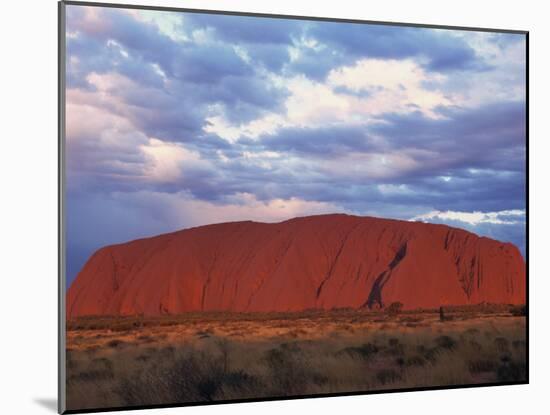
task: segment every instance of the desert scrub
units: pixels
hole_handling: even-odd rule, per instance
[[[375,344],[369,343],[365,343],[360,346],[348,347],[340,350],[335,354],[338,355],[344,353],[349,355],[353,357],[358,357],[364,359],[368,359],[370,358],[379,352],[379,348]]]
[[[493,360],[487,359],[479,359],[469,362],[469,370],[473,373],[494,372],[496,370],[497,366],[497,362]]]
[[[250,397],[252,393],[257,393],[262,389],[259,380],[242,370],[228,370],[221,356],[213,357],[203,351],[197,352],[190,350],[174,354],[169,360],[159,361],[158,357],[153,357],[154,361],[148,360],[149,370],[142,372],[138,377],[128,377],[121,380],[117,391],[127,405],[164,403],[212,401],[218,399],[228,399],[235,396]]]
[[[526,316],[527,314],[527,306],[525,305],[521,305],[519,306],[515,306],[511,308],[510,313],[514,316]]]
[[[111,348],[117,348],[125,346],[127,344],[125,341],[117,339],[114,339],[107,342],[107,346]]]
[[[184,319],[164,319],[162,328],[147,326],[147,319],[139,331],[74,331],[67,355],[67,392],[69,409],[199,402],[280,396],[309,395],[342,392],[500,382],[520,382],[526,379],[526,355],[525,318],[511,316],[462,319],[440,322],[436,312],[413,328],[406,326],[405,316],[417,319],[422,316],[405,314],[379,322],[381,314],[357,314],[351,318],[344,309],[335,314],[312,311],[296,320],[286,321],[276,315],[251,316],[248,320],[231,321],[225,313],[217,323],[188,316],[187,327]],[[221,333],[239,331],[246,334],[238,339]],[[94,353],[87,353],[86,349],[94,347]],[[277,331],[271,331],[272,324],[277,326]]]
[[[456,342],[452,337],[445,335],[436,338],[435,341],[438,347],[445,349],[452,349],[456,347]]]
[[[387,311],[390,316],[395,316],[401,313],[401,312],[403,308],[403,303],[399,302],[393,302],[387,307]]]

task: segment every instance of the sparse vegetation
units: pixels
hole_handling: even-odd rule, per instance
[[[403,308],[403,303],[399,302],[393,302],[388,306],[387,310],[389,314],[394,316],[395,315],[400,314]]]
[[[115,319],[93,318],[71,322],[68,336],[67,369],[67,392],[69,409],[194,402],[357,391],[496,382],[518,382],[526,379],[525,318],[514,316],[510,307],[496,312],[483,314],[465,309],[454,311],[453,320],[440,323],[438,309],[427,312],[411,312],[404,310],[398,315],[348,310],[319,311],[315,310],[295,314],[221,315],[201,314],[156,318],[134,317]],[[447,316],[453,311],[445,309]]]
[[[511,308],[511,314],[515,316],[526,316],[527,314],[527,306],[525,305],[518,305],[520,306],[515,306]]]
[[[452,337],[445,335],[441,336],[440,336],[435,339],[436,344],[441,348],[447,349],[451,349],[455,348],[456,344],[456,342]]]

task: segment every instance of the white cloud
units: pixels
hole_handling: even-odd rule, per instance
[[[125,177],[117,173],[117,180],[139,180],[145,182],[165,183],[174,182],[184,177],[186,170],[211,168],[210,163],[200,157],[199,153],[188,149],[182,144],[162,140],[155,137],[149,137],[135,125],[136,117],[121,98],[112,91],[136,87],[132,80],[115,73],[101,74],[91,73],[87,78],[98,90],[88,91],[70,88],[67,92],[67,141],[70,148],[86,148],[86,151],[80,151],[79,169],[88,169],[91,174],[105,175],[104,169],[114,168],[120,172],[125,172]],[[129,161],[123,160],[130,157]]]
[[[155,138],[149,138],[148,143],[140,146],[141,151],[146,155],[146,162],[143,168],[144,175],[147,180],[157,182],[171,182],[176,181],[184,177],[184,169],[207,167],[209,163],[201,159],[199,153],[186,149],[182,144],[176,143],[165,142]]]
[[[66,106],[66,133],[68,142],[79,138],[101,136],[104,132],[109,130],[125,132],[134,131],[135,129],[130,121],[126,118],[111,111],[109,107],[102,107],[99,105],[95,105],[88,103],[84,96],[85,94],[78,90],[69,90],[67,93],[68,98]]]
[[[110,38],[107,42],[107,47],[111,48],[119,52],[122,57],[127,58],[129,57],[129,53],[128,52],[121,44],[116,41]]]
[[[318,170],[329,176],[336,176],[344,179],[346,178],[352,181],[361,180],[394,178],[415,170],[423,165],[413,157],[403,152],[373,153],[349,153],[342,156],[324,160],[322,165],[318,167]],[[391,187],[381,188],[388,190],[392,188]]]
[[[437,107],[452,104],[452,100],[437,90],[428,90],[423,86],[423,82],[440,83],[445,82],[445,77],[440,74],[426,72],[420,65],[411,59],[402,60],[362,59],[352,66],[342,67],[332,70],[328,76],[328,84],[334,87],[345,87],[354,92],[364,92],[369,95],[355,103],[362,113],[379,114],[386,112],[410,112],[412,108],[422,111],[426,116],[437,117],[433,110]]]
[[[501,48],[485,33],[460,32],[455,36],[464,38],[484,60],[488,66],[486,71],[476,71],[474,77],[470,73],[447,75],[428,71],[413,59],[363,59],[349,66],[342,66],[331,70],[323,83],[301,76],[288,77],[269,75],[269,82],[287,88],[289,93],[282,112],[268,114],[245,124],[233,124],[225,118],[222,111],[215,112],[208,120],[211,124],[205,129],[233,142],[243,136],[255,138],[265,134],[275,134],[279,129],[287,127],[317,127],[339,125],[366,125],[377,122],[377,117],[387,112],[408,113],[418,110],[431,119],[444,117],[435,110],[440,107],[455,106],[470,108],[490,103],[523,99],[525,94],[525,48],[523,42],[516,42]],[[301,50],[291,47],[291,57],[297,58]]]
[[[233,143],[243,136],[252,138],[256,138],[260,135],[265,134],[274,134],[278,129],[287,124],[283,116],[276,114],[269,114],[245,124],[237,125],[232,124],[220,113],[216,114],[206,118],[207,125],[203,128],[205,132],[216,134],[222,138],[232,143]]]
[[[438,117],[434,110],[439,106],[453,105],[453,98],[436,90],[430,90],[423,87],[423,82],[440,83],[446,79],[441,75],[427,73],[413,60],[395,60],[363,59],[352,66],[342,67],[333,70],[329,73],[326,82],[318,82],[301,75],[288,78],[272,75],[267,78],[275,85],[287,88],[289,95],[284,104],[284,111],[280,113],[270,113],[248,123],[234,124],[227,120],[223,113],[223,107],[211,106],[211,113],[205,131],[216,134],[232,143],[242,136],[256,138],[265,134],[275,134],[279,129],[287,127],[316,127],[338,125],[365,125],[379,121],[376,117],[387,112],[397,112],[406,113],[419,110],[429,117]],[[341,86],[346,88],[350,91],[341,90]],[[360,92],[365,92],[363,97]]]
[[[483,212],[477,211],[471,212],[449,211],[439,211],[435,210],[424,214],[413,217],[411,220],[430,222],[436,220],[443,220],[458,221],[466,223],[470,225],[489,224],[509,225],[521,223],[525,220],[525,210],[507,210],[495,212]]]
[[[352,99],[343,95],[336,94],[329,85],[313,81],[303,76],[299,76],[289,80],[287,85],[290,92],[290,95],[285,104],[286,108],[286,119],[288,124],[295,126],[309,126],[339,122],[343,121],[348,118],[349,114],[352,109]]]
[[[251,138],[255,138],[265,134],[275,134],[279,129],[287,127],[305,127],[318,126],[342,123],[349,121],[353,118],[351,101],[357,98],[336,94],[329,85],[313,81],[303,76],[285,79],[278,77],[273,77],[269,80],[275,84],[284,84],[289,92],[289,96],[285,102],[283,113],[268,113],[259,118],[243,124],[233,124],[226,119],[221,108],[212,105],[211,110],[215,114],[206,119],[209,124],[203,129],[207,132],[214,133],[233,143],[240,137],[245,136]]]
[[[182,14],[178,13],[158,11],[142,10],[128,10],[127,12],[135,18],[144,22],[151,23],[157,26],[158,30],[163,34],[171,38],[172,40],[184,42],[189,40],[183,29],[184,19]]]
[[[476,71],[474,76],[470,73],[454,74],[442,88],[448,91],[452,91],[458,105],[465,107],[472,108],[483,105],[508,101],[519,101],[525,99],[526,48],[524,41],[508,42],[512,36],[517,38],[521,35],[487,33],[468,31],[452,31],[453,35],[465,39],[469,46],[473,48],[478,56],[482,56],[487,68],[483,71]],[[498,41],[500,36],[505,42],[499,46]]]

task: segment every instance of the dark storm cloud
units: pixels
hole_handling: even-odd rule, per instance
[[[324,79],[330,70],[342,65],[351,65],[361,59],[371,58],[388,59],[401,59],[412,58],[417,59],[427,70],[443,73],[457,71],[485,71],[491,68],[482,57],[477,56],[473,48],[463,39],[453,35],[449,31],[442,30],[398,27],[379,25],[336,23],[337,22],[321,23],[308,23],[303,36],[318,43],[315,47],[302,48],[299,57],[288,64],[287,69],[292,72],[306,74],[310,79],[320,80]]]
[[[221,103],[225,106],[225,114],[228,120],[237,124],[247,122],[257,118],[267,111],[278,111],[282,110],[283,103],[288,94],[286,90],[276,87],[270,83],[268,79],[261,75],[253,77],[233,77],[229,76],[225,78],[217,85],[206,87],[197,91],[197,95],[202,101],[207,102],[211,100]]]
[[[524,108],[521,103],[512,102],[473,108],[468,110],[456,108],[444,112],[445,119],[428,118],[420,113],[409,115],[386,114],[379,117],[385,122],[373,125],[307,128],[285,128],[256,140],[243,138],[226,150],[226,155],[233,159],[223,165],[216,165],[227,179],[219,187],[219,195],[234,191],[250,192],[261,198],[277,197],[284,198],[296,197],[340,204],[352,211],[376,201],[397,205],[424,205],[438,210],[481,211],[498,211],[508,209],[521,209],[525,199],[525,175],[523,171],[525,152]],[[345,161],[348,155],[373,153],[388,154],[394,152],[409,155],[419,163],[412,169],[395,166],[390,177],[385,178],[360,175],[353,177],[338,175],[323,170],[324,161],[340,157]],[[270,161],[270,169],[248,164],[240,156],[243,151],[257,152],[270,151],[282,154],[281,158]],[[378,190],[378,185],[406,185],[406,190],[384,193]],[[287,166],[287,158],[291,156],[309,163]]]
[[[253,176],[258,178],[257,187],[262,189],[266,180],[272,183],[270,194],[281,198],[297,197],[340,204],[353,211],[374,201],[390,204],[430,206],[438,210],[471,211],[475,210],[492,211],[523,208],[525,203],[525,112],[523,103],[509,102],[467,109],[456,108],[440,112],[445,118],[429,118],[419,113],[406,115],[388,114],[378,117],[383,123],[356,126],[305,128],[286,128],[257,140],[243,139],[238,142],[242,148],[251,151],[273,151],[310,161],[308,165],[299,167],[301,179],[295,180],[285,168],[277,170],[279,178],[274,180],[272,170],[254,171]],[[395,152],[408,155],[418,163],[413,167],[393,167],[391,177],[360,175],[354,176],[333,174],[323,170],[324,161],[342,157],[344,164],[350,155],[375,153],[390,154]],[[378,185],[407,186],[388,192],[379,191]],[[246,165],[238,165],[241,174],[247,169]],[[262,190],[254,190],[257,195]]]
[[[329,71],[345,63],[349,64],[363,58],[378,58],[389,59],[420,58],[427,69],[439,72],[462,70],[471,70],[480,71],[487,70],[490,66],[481,59],[467,42],[448,31],[443,30],[397,27],[382,25],[341,23],[333,22],[303,22],[289,20],[210,15],[194,15],[185,19],[195,28],[212,29],[216,37],[225,42],[231,42],[244,48],[254,60],[263,64],[272,71],[279,71],[284,67],[290,72],[304,74],[312,79],[319,80],[323,79]],[[301,47],[299,57],[290,62],[289,47],[298,47],[303,39],[317,42],[317,47]]]
[[[292,38],[301,32],[304,25],[302,21],[268,18],[262,18],[242,16],[232,16],[201,14],[190,14],[185,17],[186,22],[190,23],[194,29],[209,28],[214,30],[217,37],[231,43],[272,44],[291,44]]]
[[[199,47],[192,45],[186,47],[184,46],[177,50],[176,55],[171,57],[171,67],[173,70],[173,76],[177,79],[199,84],[209,84],[218,82],[227,77],[233,76],[250,77],[254,74],[254,70],[240,57],[236,53],[230,46],[226,45],[211,44],[207,46]]]
[[[331,70],[340,66],[352,64],[361,57],[356,56],[352,56],[350,61],[347,55],[338,49],[315,49],[306,47],[301,49],[299,57],[288,64],[285,68],[291,73],[304,75],[311,79],[318,81],[323,81]]]
[[[377,152],[390,153],[396,151],[408,155],[420,163],[417,167],[397,175],[398,180],[407,180],[416,177],[451,174],[469,175],[465,169],[480,168],[507,171],[523,171],[525,161],[525,105],[521,102],[508,102],[480,106],[475,108],[448,108],[439,110],[440,118],[430,118],[418,111],[407,114],[383,114],[377,117],[378,123],[369,125],[298,128],[284,128],[273,134],[266,135],[257,140],[241,139],[240,144],[251,149],[272,150],[330,159],[344,154]]]
[[[246,62],[238,55],[230,43],[212,42],[199,45],[193,42],[177,42],[161,32],[155,25],[137,21],[126,13],[114,10],[100,10],[101,25],[97,27],[86,22],[85,14],[77,8],[71,8],[69,32],[74,31],[78,34],[67,39],[68,54],[79,62],[68,67],[68,87],[91,88],[87,78],[90,73],[104,74],[115,72],[135,81],[136,87],[128,90],[122,87],[109,92],[125,100],[132,112],[129,116],[148,134],[173,140],[184,141],[190,136],[194,138],[204,127],[208,106],[217,103],[224,106],[224,113],[230,121],[246,122],[259,116],[263,111],[276,110],[287,95],[285,91],[267,82],[264,75],[258,74],[254,65]],[[265,50],[266,59],[276,59]]]
[[[445,118],[436,119],[428,118],[419,112],[408,114],[388,114],[381,119],[385,122],[371,128],[373,132],[381,135],[395,148],[412,147],[437,152],[441,157],[437,160],[427,160],[434,168],[478,167],[508,170],[523,170],[525,161],[525,141],[526,131],[525,102],[506,102],[486,105],[475,108],[440,108],[439,112]]]
[[[262,64],[270,71],[277,73],[281,72],[284,66],[290,60],[290,55],[288,45],[272,44],[261,45],[253,44],[251,45],[247,45],[246,50],[248,54],[254,63]]]
[[[195,194],[201,190],[201,197],[211,200],[217,200],[232,193],[243,192],[254,194],[260,200],[298,197],[305,200],[319,201],[340,205],[352,211],[360,212],[374,203],[382,203],[397,206],[425,206],[439,210],[471,211],[475,210],[492,211],[523,208],[525,199],[524,176],[523,172],[504,172],[496,170],[477,171],[473,174],[468,167],[450,168],[427,172],[421,169],[411,172],[405,172],[387,179],[362,177],[352,178],[326,172],[322,170],[324,154],[310,153],[308,157],[316,157],[318,161],[304,165],[286,165],[285,159],[272,161],[270,167],[251,165],[236,152],[235,158],[222,164],[215,164],[219,175],[209,178],[208,185],[203,183],[195,188],[187,187]],[[381,191],[385,186],[395,186],[395,191]],[[341,152],[359,150],[345,150],[340,148],[330,150]],[[442,174],[448,180],[433,175]],[[300,150],[307,149],[307,143]],[[290,152],[297,151],[293,147]]]
[[[391,180],[367,180],[363,179],[351,180],[336,175],[320,174],[314,171],[306,171],[297,178],[292,172],[279,171],[276,177],[269,171],[257,170],[247,183],[241,180],[237,182],[243,191],[253,192],[261,198],[264,193],[269,198],[277,197],[282,198],[300,197],[306,200],[316,200],[340,205],[352,211],[360,212],[373,203],[381,203],[397,206],[427,206],[437,210],[470,211],[478,210],[485,211],[498,211],[508,209],[520,209],[524,207],[525,195],[522,185],[523,177],[519,174],[503,176],[495,172],[488,172],[479,177],[468,180],[460,180],[453,177],[448,183],[444,180],[403,175]],[[395,191],[381,191],[385,186],[396,186]],[[266,192],[266,182],[270,185],[269,192]],[[241,171],[246,171],[245,167],[241,166]],[[247,189],[241,187],[248,183]]]
[[[475,210],[486,211],[497,211],[523,208],[525,203],[524,176],[521,172],[516,173],[504,174],[498,171],[484,171],[466,178],[468,174],[467,170],[450,170],[448,174],[448,181],[438,177],[420,177],[412,175],[408,177],[401,177],[396,182],[407,186],[407,192],[399,192],[378,196],[378,198],[388,203],[399,204],[420,205],[425,204],[442,211],[446,210],[471,212]]]
[[[286,128],[279,131],[275,134],[263,136],[258,140],[260,146],[270,150],[326,157],[332,157],[336,155],[346,154],[350,152],[365,152],[376,149],[376,145],[369,137],[364,126],[332,126],[334,127],[312,128]]]
[[[476,55],[474,50],[463,40],[444,30],[398,27],[382,25],[348,24],[342,23],[318,23],[309,27],[308,34],[323,44],[330,46],[332,50],[340,50],[349,57],[362,58],[385,58],[400,59],[417,57],[426,59],[426,68],[436,71],[446,71],[470,69],[485,69],[486,65],[482,63]]]
[[[92,38],[104,44],[109,40],[116,41],[148,62],[156,62],[166,71],[172,73],[172,57],[178,53],[177,44],[167,36],[161,34],[155,26],[150,24],[143,24],[125,12],[112,9],[104,9],[100,8],[88,9],[84,7],[72,7],[67,9],[67,32],[75,32],[81,35]],[[93,13],[91,18],[87,13]]]
[[[156,64],[170,78],[198,84],[209,84],[218,82],[228,76],[251,76],[254,70],[236,54],[231,46],[220,44],[211,44],[198,47],[191,43],[180,43],[159,32],[155,25],[142,23],[138,26],[146,28],[145,32],[137,31],[143,43],[138,42],[126,33],[135,31],[134,26],[138,24],[135,20],[123,13],[114,11],[109,13],[105,12],[104,21],[108,25],[104,33],[98,34],[81,31],[73,38],[69,37],[67,43],[68,53],[81,61],[79,66],[83,75],[93,72],[103,73],[115,70],[143,84],[154,82],[157,86],[161,86],[161,76],[153,70],[152,64]],[[122,53],[128,53],[126,57]]]
[[[304,22],[288,20],[264,18],[210,15],[195,14],[186,16],[185,22],[194,30],[200,29],[212,31],[212,35],[219,41],[240,47],[247,52],[253,64],[263,66],[273,72],[280,72],[285,64],[290,60],[289,48],[293,45],[296,39],[300,38],[304,28]]]

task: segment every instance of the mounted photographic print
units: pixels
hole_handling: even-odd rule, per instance
[[[527,32],[236,13],[63,1],[60,6],[60,339],[59,405],[61,413],[144,408],[528,383],[527,290]]]

